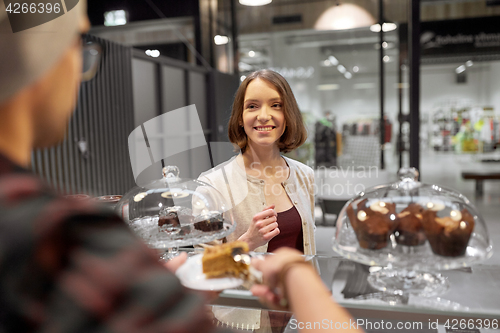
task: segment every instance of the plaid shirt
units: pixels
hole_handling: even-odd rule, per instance
[[[212,327],[201,296],[186,291],[175,276],[169,272],[158,262],[156,254],[131,233],[123,221],[111,212],[87,202],[69,200],[57,195],[33,174],[0,155],[0,332],[142,332],[210,332]]]

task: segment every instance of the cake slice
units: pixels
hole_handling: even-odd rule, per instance
[[[249,253],[249,248],[247,243],[242,241],[235,241],[233,242],[227,243],[206,248],[202,259],[203,271],[207,278],[236,277],[245,277],[248,275],[249,267],[243,260],[239,261],[235,261],[235,256]]]

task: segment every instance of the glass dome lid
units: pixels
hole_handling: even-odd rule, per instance
[[[400,268],[411,270],[440,270],[461,267],[489,258],[493,252],[484,220],[471,202],[463,195],[453,190],[436,185],[425,184],[418,181],[418,171],[413,168],[400,170],[399,174],[400,180],[395,183],[373,187],[359,194],[346,203],[339,215],[333,245],[334,250],[345,257],[367,265]]]
[[[132,230],[143,239],[151,248],[162,249],[204,243],[223,238],[233,232],[235,228],[235,222],[230,207],[219,192],[209,184],[196,180],[179,178],[179,169],[175,166],[167,166],[162,169],[163,177],[144,186],[138,186],[133,188],[123,196],[117,205],[116,210],[121,217],[127,222]]]

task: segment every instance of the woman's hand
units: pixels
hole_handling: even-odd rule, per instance
[[[264,210],[256,214],[253,218],[249,228],[239,239],[248,243],[250,251],[254,250],[258,247],[267,244],[269,241],[280,233],[278,226],[277,219],[277,214],[274,209],[276,205],[271,205],[271,206],[264,208]]]

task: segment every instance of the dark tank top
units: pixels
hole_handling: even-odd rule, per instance
[[[267,252],[273,252],[281,247],[289,247],[294,248],[304,253],[303,242],[303,233],[301,219],[300,215],[294,205],[293,207],[286,211],[278,213],[277,221],[280,234],[275,237],[269,241]]]

